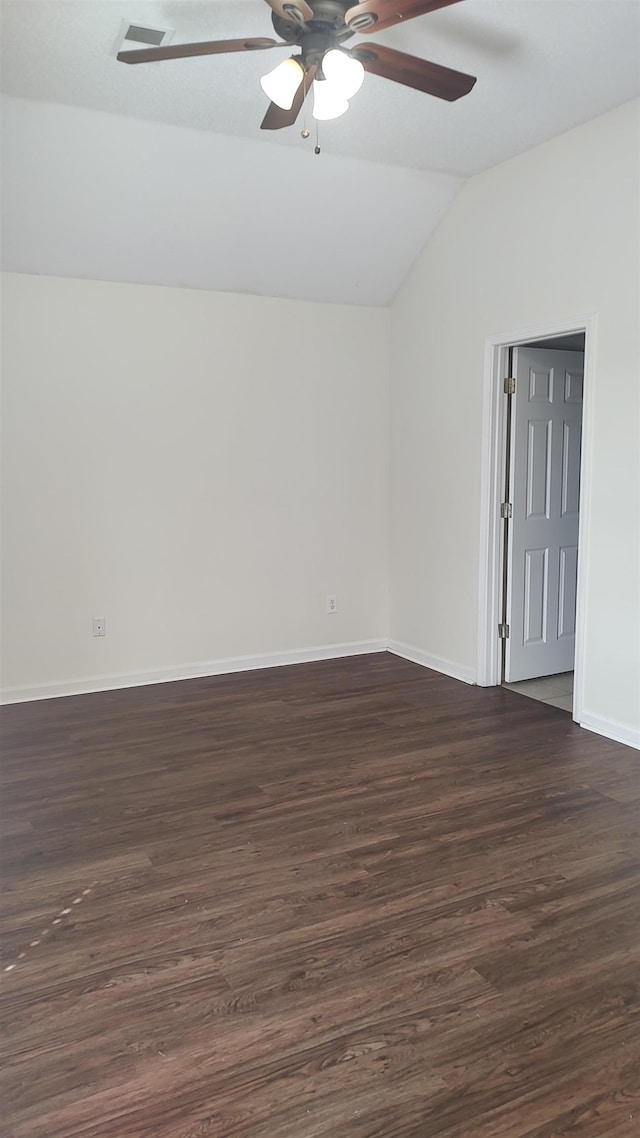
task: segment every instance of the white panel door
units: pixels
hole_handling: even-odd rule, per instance
[[[505,680],[510,682],[572,670],[574,665],[577,555],[579,511],[580,465],[584,353],[520,347],[514,349],[514,370],[516,389],[512,404],[510,492],[512,511],[509,533],[507,579],[507,606],[509,633],[506,645]]]

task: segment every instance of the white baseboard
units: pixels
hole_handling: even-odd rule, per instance
[[[403,658],[471,685],[476,683],[476,674],[474,669],[450,660],[427,654],[417,647],[393,640],[389,640],[387,644],[388,651]]]
[[[140,686],[267,668],[387,651],[387,640],[366,640],[298,650],[284,651],[253,656],[240,656],[150,671],[88,677],[82,679],[1,689],[0,694],[0,704],[9,704]]]
[[[636,749],[640,750],[640,730],[628,725],[606,719],[592,713],[583,711],[579,717],[579,723],[581,727],[598,734],[604,736],[613,741],[622,743]]]
[[[476,675],[473,669],[447,659],[431,655],[414,646],[393,640],[388,641],[381,639],[338,644],[251,656],[240,656],[151,671],[89,677],[83,679],[2,689],[0,693],[0,704],[9,704],[184,680],[188,679],[333,659],[385,651],[468,684],[476,684]],[[615,741],[640,750],[640,730],[585,711],[580,714],[579,723],[581,727]]]

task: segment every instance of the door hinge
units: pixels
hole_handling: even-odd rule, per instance
[[[510,632],[509,625],[506,623],[500,623],[498,626],[498,634],[500,639],[505,639],[509,638]]]
[[[515,394],[516,386],[516,382],[515,378],[511,377],[507,377],[504,381],[504,394],[511,395]]]
[[[512,517],[512,504],[508,502],[502,502],[500,508],[500,517],[503,519],[508,519]]]

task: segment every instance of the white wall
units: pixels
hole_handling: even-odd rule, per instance
[[[472,678],[475,671],[478,616],[479,494],[483,360],[486,337],[517,329],[540,328],[594,312],[596,317],[590,483],[585,487],[591,521],[586,560],[586,644],[583,718],[630,739],[640,730],[640,571],[638,529],[640,514],[639,426],[640,364],[638,105],[635,101],[470,180],[463,188],[398,295],[392,311],[391,639],[413,646],[428,657],[452,661],[455,670]]]
[[[8,274],[3,279],[3,686],[16,696],[122,683],[136,674],[181,674],[232,657],[312,649],[386,638],[387,623],[388,409],[388,312],[180,289]],[[93,616],[106,616],[107,637],[92,638]],[[325,594],[337,593],[339,614],[325,615]]]

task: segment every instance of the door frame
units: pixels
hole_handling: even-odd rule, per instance
[[[477,683],[482,686],[498,686],[501,682],[501,642],[497,634],[501,615],[504,562],[500,508],[503,490],[506,449],[506,401],[502,384],[507,373],[507,349],[526,343],[578,332],[585,332],[584,377],[580,479],[573,719],[579,722],[583,707],[583,667],[585,636],[586,580],[585,564],[589,530],[590,477],[593,423],[593,371],[595,356],[596,314],[583,316],[493,335],[486,338],[484,360],[480,505]]]

